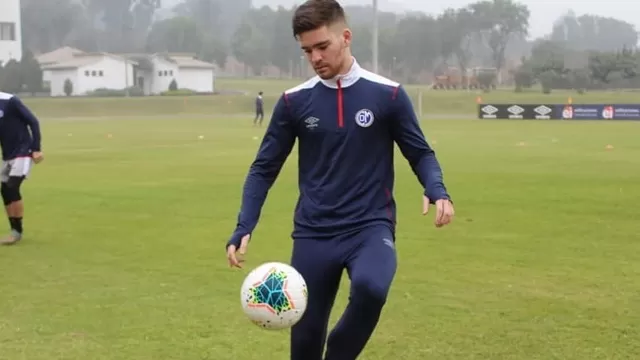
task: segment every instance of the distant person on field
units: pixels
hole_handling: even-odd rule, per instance
[[[39,163],[44,159],[41,150],[41,136],[39,122],[29,109],[23,104],[19,98],[11,94],[0,92],[0,146],[2,153],[2,166],[0,172],[0,190],[11,228],[11,233],[9,237],[0,241],[4,245],[12,245],[21,240],[23,233],[23,226],[22,222],[24,210],[20,189],[22,183],[27,177],[30,171],[32,163]]]
[[[257,125],[262,125],[262,123],[264,116],[263,92],[261,90],[255,100],[256,115],[254,119],[254,126]]]
[[[308,304],[302,319],[291,328],[289,360],[355,360],[361,353],[377,325],[396,271],[396,202],[394,198],[394,143],[398,146],[420,182],[422,190],[416,193],[423,202],[422,214],[426,215],[431,204],[436,204],[435,226],[439,228],[451,223],[454,215],[453,205],[443,181],[442,171],[434,151],[427,143],[406,90],[398,83],[363,69],[351,54],[352,33],[348,28],[343,8],[336,0],[307,0],[295,10],[292,23],[292,32],[317,75],[305,82],[284,92],[278,100],[259,149],[245,179],[241,204],[236,226],[227,243],[227,260],[232,267],[241,267],[268,194],[293,148],[297,142],[299,196],[293,216],[291,265],[303,276],[308,287]],[[328,323],[344,270],[351,280],[349,304],[334,328],[328,332]]]

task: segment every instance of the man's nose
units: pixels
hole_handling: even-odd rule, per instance
[[[311,59],[312,63],[317,64],[321,62],[322,60],[322,55],[320,51],[316,50],[313,50],[311,54]]]

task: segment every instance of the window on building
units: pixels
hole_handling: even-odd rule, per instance
[[[97,73],[95,70],[93,71],[92,72],[92,76],[95,77]]]
[[[15,41],[16,39],[15,23],[4,22],[0,22],[0,41]]]
[[[85,72],[85,76],[89,77],[90,75],[90,71],[86,70]]]
[[[104,74],[102,70],[99,71],[99,76],[102,77],[104,76]]]

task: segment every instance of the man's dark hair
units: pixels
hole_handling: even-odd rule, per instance
[[[315,30],[324,26],[329,26],[340,21],[346,21],[344,10],[340,4],[335,0],[307,0],[295,10],[292,22],[292,27],[294,38],[305,32]]]

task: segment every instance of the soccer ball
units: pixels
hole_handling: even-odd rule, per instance
[[[241,287],[241,303],[244,312],[251,322],[265,329],[276,330],[289,328],[296,324],[302,317],[306,309],[308,296],[307,287],[305,280],[298,271],[289,265],[277,262],[269,262],[258,266],[247,275]]]

